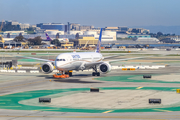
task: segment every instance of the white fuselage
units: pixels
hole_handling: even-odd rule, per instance
[[[95,62],[99,62],[103,60],[103,58],[102,54],[94,52],[77,52],[72,53],[63,53],[58,55],[55,61],[55,65],[56,69],[61,71],[76,70],[83,70],[88,69],[93,66],[92,65],[94,61]],[[92,63],[89,67],[87,64],[89,63]]]

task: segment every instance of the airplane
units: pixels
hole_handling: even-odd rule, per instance
[[[94,71],[93,73],[92,71],[92,76],[100,76],[100,73],[109,73],[107,72],[111,71],[111,65],[108,63],[111,62],[126,60],[144,58],[144,57],[129,58],[125,59],[115,60],[107,61],[103,61],[103,59],[111,58],[112,56],[104,58],[102,54],[100,52],[101,41],[102,33],[102,27],[101,29],[98,42],[97,44],[97,48],[95,52],[82,52],[62,53],[57,56],[55,60],[55,61],[44,59],[37,58],[31,57],[24,57],[26,58],[39,60],[44,61],[46,61],[46,63],[45,63],[41,66],[42,70],[45,74],[52,73],[54,69],[54,66],[61,74],[62,75],[69,74],[67,75],[72,76],[72,72],[70,71],[75,70],[77,71],[82,70],[93,69]],[[120,55],[115,55],[118,56]],[[98,70],[99,67],[99,72]]]
[[[45,34],[47,39],[45,40],[48,41],[52,41],[52,40],[46,32]]]
[[[69,39],[67,38],[59,38],[57,39],[61,42],[69,42]],[[45,33],[46,37],[46,41],[52,41],[52,40],[47,33]]]

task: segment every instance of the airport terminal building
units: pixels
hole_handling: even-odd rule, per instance
[[[37,24],[37,28],[38,27],[42,29],[49,30],[47,29],[54,30],[65,31],[67,28],[67,26],[63,24],[59,23],[39,23],[41,24]]]

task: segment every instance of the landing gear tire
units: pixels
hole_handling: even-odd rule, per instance
[[[101,73],[97,72],[98,73],[94,72],[93,71],[92,76],[97,76],[95,75],[100,76],[100,74]]]
[[[92,73],[92,76],[96,76],[94,75],[100,76],[100,72],[97,72],[97,68],[96,65],[93,67],[92,67],[95,72]]]
[[[72,76],[72,72],[70,72],[69,75],[70,78]]]
[[[100,76],[100,72],[97,72],[96,75],[99,76]]]

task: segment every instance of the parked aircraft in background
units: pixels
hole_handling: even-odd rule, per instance
[[[69,42],[69,39],[67,38],[56,38],[61,42]],[[46,41],[52,41],[52,40],[47,33],[45,33],[46,37]]]
[[[52,40],[46,32],[45,34],[47,39],[45,40],[48,41],[52,41]]]

